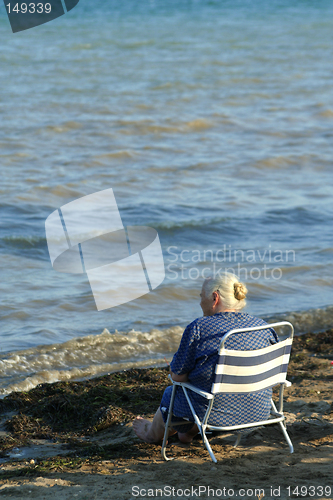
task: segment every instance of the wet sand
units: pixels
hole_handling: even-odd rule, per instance
[[[241,439],[240,447],[234,448],[235,436],[230,433],[210,438],[218,463],[214,464],[198,438],[189,446],[184,446],[174,437],[169,440],[168,455],[176,459],[168,463],[162,460],[159,446],[140,442],[132,430],[131,422],[137,414],[152,417],[167,383],[167,369],[131,370],[83,382],[44,384],[29,392],[12,394],[0,402],[0,441],[2,445],[0,481],[0,496],[18,499],[26,498],[47,499],[111,499],[127,500],[131,498],[260,498],[274,499],[301,498],[333,498],[333,341],[333,329],[319,334],[309,334],[295,338],[288,373],[292,386],[285,391],[285,410],[289,432],[295,451],[291,454],[278,427],[262,428]]]

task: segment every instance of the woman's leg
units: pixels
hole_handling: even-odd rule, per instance
[[[135,419],[133,423],[133,427],[134,431],[139,438],[148,443],[160,443],[163,439],[165,430],[165,426],[160,409],[158,409],[152,421],[143,418],[139,416]],[[178,432],[178,436],[179,440],[183,443],[191,443],[193,439],[199,432],[198,428],[195,423],[192,428],[188,431],[184,433]],[[169,432],[169,436],[174,434],[178,431],[176,431],[172,428]]]
[[[191,443],[194,437],[198,434],[199,430],[196,424],[194,424],[192,428],[193,429],[191,429],[185,433],[182,433],[178,431],[178,436],[179,440],[183,443]]]
[[[134,420],[133,425],[134,431],[139,438],[149,443],[159,443],[163,440],[165,429],[165,425],[172,392],[172,386],[168,386],[165,390],[162,398],[160,407],[157,411],[152,421],[143,418],[139,416]],[[179,440],[184,443],[190,443],[195,435],[199,432],[197,425],[189,421],[185,426],[174,426],[177,428],[169,430],[169,436],[178,432]],[[179,407],[179,411],[184,411],[184,415],[190,416],[191,413],[186,400],[184,400],[183,407]],[[182,397],[182,393],[179,391],[176,395],[177,398]],[[182,420],[182,417],[174,417],[179,420]]]

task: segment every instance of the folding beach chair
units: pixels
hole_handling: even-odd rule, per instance
[[[241,438],[242,430],[260,426],[275,424],[279,425],[288,444],[291,453],[293,453],[293,446],[286,429],[283,411],[283,397],[284,387],[292,384],[286,380],[287,371],[294,331],[291,323],[285,321],[257,327],[234,329],[225,334],[221,340],[218,359],[215,369],[215,375],[210,394],[188,383],[172,381],[173,387],[169,410],[161,452],[164,459],[169,460],[166,455],[166,446],[169,430],[175,425],[189,424],[186,422],[171,422],[173,405],[177,386],[182,388],[204,443],[213,461],[217,462],[206,435],[206,431],[215,431],[238,432],[235,447],[239,444]],[[209,417],[214,404],[214,399],[217,394],[241,394],[254,393],[280,384],[278,412],[273,400],[271,400],[271,415],[269,419],[240,425],[218,426],[209,424]],[[288,338],[275,344],[261,349],[245,351],[235,350],[229,350],[224,347],[226,340],[232,335],[245,332],[250,332],[274,328],[279,326],[286,326],[290,328],[290,334]],[[193,391],[208,400],[208,406],[202,421],[198,418],[187,391]]]

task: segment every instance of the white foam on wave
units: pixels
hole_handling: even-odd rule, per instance
[[[63,343],[46,345],[5,354],[0,359],[0,395],[4,396],[13,391],[26,391],[42,383],[50,383],[62,380],[77,380],[135,367],[143,367],[166,364],[164,357],[171,359],[172,354],[176,351],[183,331],[182,327],[176,326],[162,330],[154,329],[148,332],[143,332],[132,330],[126,333],[110,333],[106,328],[101,334],[75,338]]]
[[[270,316],[264,319],[269,322],[284,320],[291,322],[295,329],[295,334],[302,334],[311,332],[316,333],[333,327],[333,306],[329,306],[325,308],[316,308],[305,311],[299,311],[287,312]]]
[[[124,362],[122,363],[105,363],[97,365],[90,365],[83,368],[76,368],[60,370],[44,370],[10,384],[4,388],[0,390],[0,399],[12,392],[16,392],[29,391],[40,384],[64,381],[82,380],[115,372],[133,368],[133,363],[129,362]],[[158,366],[162,366],[166,364],[164,358],[159,358],[155,359],[148,359],[144,361],[135,362],[135,368],[140,368]]]

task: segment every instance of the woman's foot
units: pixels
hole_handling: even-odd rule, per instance
[[[143,418],[139,416],[133,421],[133,429],[135,433],[139,438],[148,443],[161,443],[163,439],[165,431],[165,426],[162,415],[160,409],[158,409],[154,417],[153,421],[148,420]],[[172,429],[168,434],[171,435],[177,432]]]
[[[152,431],[152,421],[143,418],[139,416],[137,416],[135,420],[133,422],[133,429],[136,435],[142,440],[148,443],[155,443],[155,437],[153,432]]]

